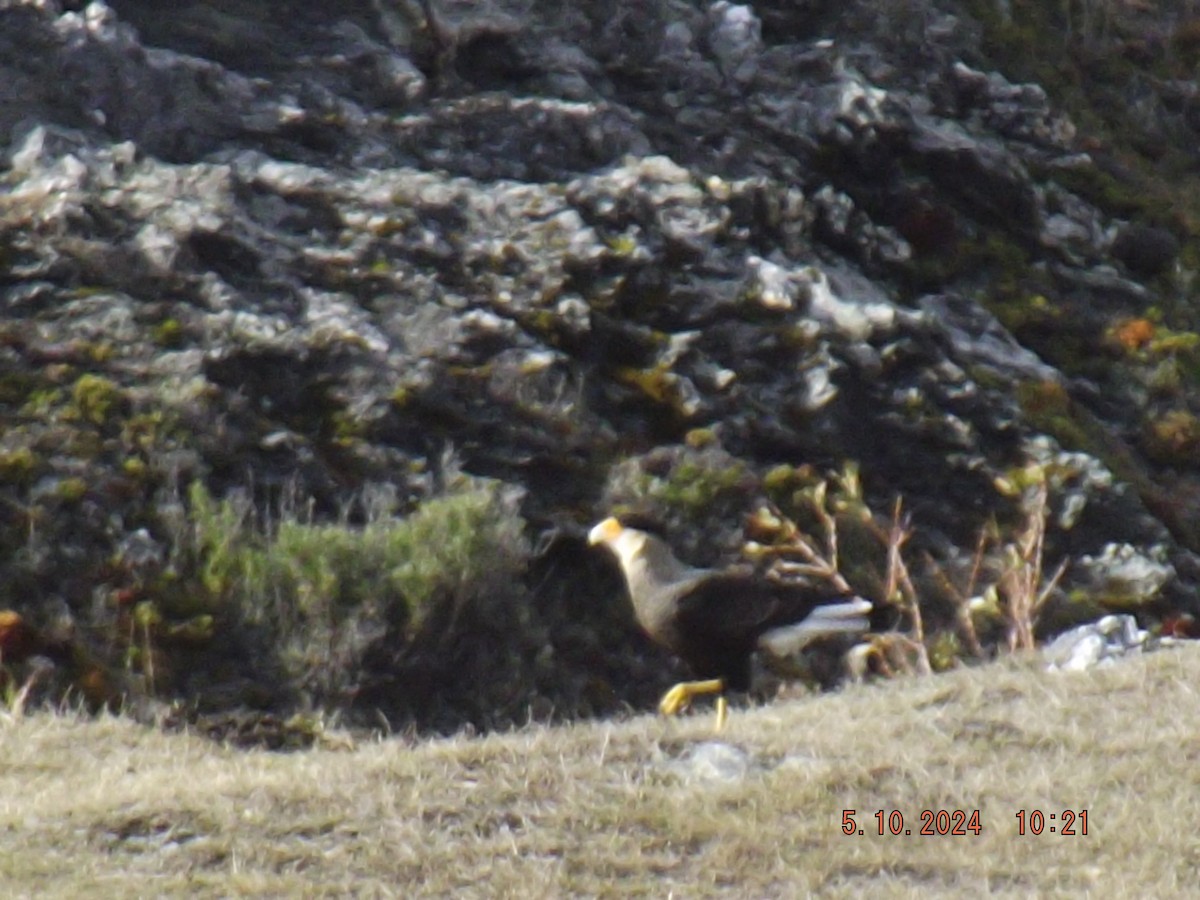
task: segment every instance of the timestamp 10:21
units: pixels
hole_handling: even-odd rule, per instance
[[[1018,835],[1023,836],[1027,834],[1040,835],[1047,829],[1047,820],[1051,823],[1048,827],[1049,833],[1070,836],[1088,834],[1088,810],[1063,810],[1059,816],[1054,813],[1045,814],[1040,810],[1020,810],[1015,816],[1018,821]],[[1053,824],[1057,818],[1059,823]]]

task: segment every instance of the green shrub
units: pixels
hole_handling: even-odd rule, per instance
[[[212,602],[266,634],[287,678],[314,700],[343,698],[359,684],[367,652],[385,642],[400,655],[406,645],[435,645],[451,639],[468,609],[478,612],[509,599],[529,556],[515,494],[487,480],[463,478],[457,489],[426,501],[407,517],[373,516],[361,527],[342,522],[315,522],[295,509],[284,510],[272,529],[261,527],[247,500],[235,497],[215,502],[201,483],[190,489],[192,543],[196,576]],[[518,616],[512,616],[511,627],[520,627]]]

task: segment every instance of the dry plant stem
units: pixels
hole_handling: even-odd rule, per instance
[[[865,520],[872,532],[887,549],[887,576],[883,596],[888,603],[899,597],[899,604],[912,621],[913,637],[905,639],[905,649],[915,654],[917,670],[926,675],[932,672],[925,641],[923,622],[916,589],[902,556],[902,549],[913,533],[902,511],[902,501],[897,497],[890,527],[886,532],[869,514]],[[775,571],[783,575],[809,575],[826,579],[840,591],[848,594],[854,591],[838,569],[838,529],[836,519],[826,508],[824,482],[809,501],[825,533],[825,548],[823,553],[817,549],[814,540],[802,533],[776,509],[771,510],[773,516],[786,524],[785,542],[770,549],[777,555],[794,553],[806,561],[803,565],[779,559],[774,564]]]
[[[972,615],[968,597],[958,592],[934,561],[930,559],[929,561],[934,570],[939,582],[953,599],[955,606],[955,621],[960,634],[970,654],[977,659],[986,659],[987,655],[978,636]]]
[[[974,591],[982,564],[983,554],[986,548],[986,533],[981,531],[977,544],[973,563],[966,590],[960,590],[953,582],[933,557],[927,552],[923,554],[923,560],[941,588],[954,604],[956,622],[963,640],[970,654],[979,660],[987,657],[978,636],[970,608],[970,597],[974,596]]]
[[[1009,621],[1008,642],[1010,652],[1033,649],[1034,645],[1034,597],[1040,577],[1040,533],[1044,527],[1044,489],[1040,487],[1030,508],[1025,527],[1017,537],[1016,544],[1009,548],[1010,566],[1001,582],[1006,596]]]
[[[988,531],[981,528],[972,561],[972,566],[965,593],[959,595],[956,616],[960,631],[972,655],[981,659],[986,655],[979,640],[970,609],[968,598],[974,596],[988,543]]]
[[[838,549],[838,531],[835,517],[828,512],[825,502],[825,484],[822,482],[822,488],[813,499],[814,507],[816,514],[820,520],[826,537],[826,547],[825,558],[831,571],[837,574],[840,580]],[[842,582],[848,592],[849,588],[842,578]]]
[[[924,674],[930,674],[932,670],[926,646],[922,616],[917,592],[902,556],[902,548],[913,535],[907,517],[902,514],[902,499],[897,497],[894,504],[892,520],[886,536],[887,556],[887,570],[885,598],[890,601],[895,597],[901,598],[903,607],[908,613],[912,622],[913,633],[911,640],[916,652],[918,669]]]
[[[887,555],[887,568],[883,595],[887,601],[896,603],[909,617],[912,624],[913,635],[909,639],[917,659],[917,669],[923,674],[930,674],[932,670],[925,642],[924,629],[918,594],[902,555],[903,547],[913,534],[909,521],[902,511],[902,499],[897,497],[894,503],[891,521],[886,531],[871,515],[864,516],[864,523],[875,537],[885,546]]]
[[[981,571],[985,553],[989,542],[987,528],[981,528],[977,541],[972,563],[972,567],[964,596],[969,597],[974,594],[979,575]]]
[[[1044,547],[1048,493],[1046,486],[1043,482],[1038,487],[1029,507],[1026,523],[1014,546],[1009,546],[1010,566],[1000,582],[1005,596],[1009,621],[1008,642],[1010,651],[1031,650],[1035,647],[1034,627],[1041,610],[1065,572],[1068,564],[1067,559],[1061,562],[1048,582],[1043,586]]]
[[[784,542],[778,546],[767,548],[769,552],[779,556],[793,552],[805,561],[805,565],[778,559],[773,566],[780,575],[814,576],[827,580],[839,591],[848,594],[853,592],[849,584],[838,570],[837,556],[838,552],[837,524],[824,508],[824,490],[819,490],[813,501],[813,508],[826,534],[825,549],[824,553],[818,550],[813,540],[799,531],[794,524],[775,507],[770,507],[772,515],[785,524]]]
[[[151,637],[149,622],[142,622],[143,636],[143,649],[145,656],[145,670],[149,691],[153,694],[156,689],[156,681],[154,661],[154,654]]]

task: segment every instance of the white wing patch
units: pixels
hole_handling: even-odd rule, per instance
[[[760,637],[758,644],[774,656],[785,657],[796,653],[813,640],[822,637],[837,634],[854,634],[869,630],[868,615],[873,605],[861,597],[845,602],[818,606],[802,621],[770,630]]]

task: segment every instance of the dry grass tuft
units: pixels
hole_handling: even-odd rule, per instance
[[[1016,660],[924,679],[903,679],[736,712],[724,737],[745,770],[727,780],[690,774],[688,761],[710,740],[708,716],[670,722],[650,717],[413,744],[395,740],[284,755],[228,750],[186,735],[166,735],[118,718],[80,719],[67,715],[29,714],[0,719],[0,880],[7,896],[67,897],[305,895],[505,897],[622,896],[634,897],[945,896],[987,892],[1009,896],[1174,896],[1189,890],[1200,858],[1190,824],[1200,818],[1200,794],[1190,789],[1200,746],[1200,648],[1189,645],[1084,674],[1055,676]],[[921,811],[980,811],[981,834],[919,836]],[[1088,836],[1049,834],[1064,810],[1088,811]],[[876,835],[875,811],[900,811],[911,836]],[[1041,836],[1016,834],[1021,810],[1047,816]],[[842,833],[843,810],[854,809],[862,835]]]

